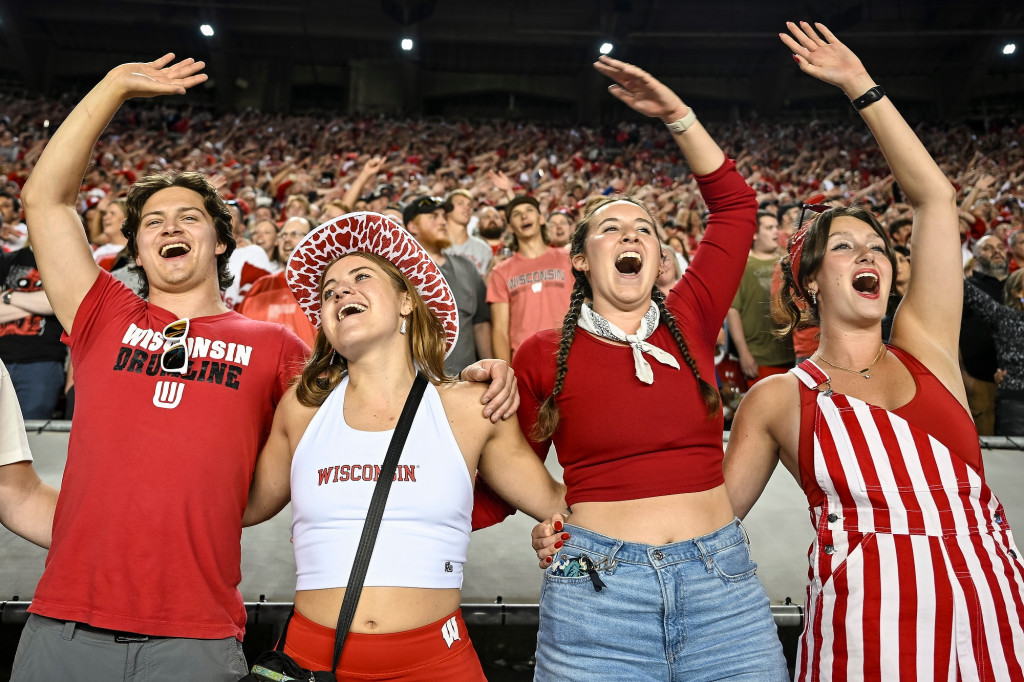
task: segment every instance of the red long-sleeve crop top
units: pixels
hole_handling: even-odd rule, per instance
[[[569,505],[587,501],[619,501],[711,489],[723,483],[722,414],[720,410],[709,418],[695,378],[684,360],[664,322],[647,341],[671,353],[680,363],[679,371],[652,360],[654,382],[650,386],[637,379],[630,347],[611,345],[578,329],[568,357],[568,369],[563,390],[557,399],[561,419],[553,439],[564,474]],[[756,225],[756,196],[728,158],[718,170],[696,178],[711,215],[706,232],[692,263],[667,297],[667,304],[683,334],[702,378],[715,385],[713,354],[716,339],[741,278]],[[522,403],[517,413],[522,429],[529,439],[541,404],[552,391],[556,372],[555,359],[561,331],[548,329],[533,336],[520,347],[513,360]],[[473,527],[482,528],[499,522],[513,511],[480,480],[476,488]],[[530,441],[541,460],[545,458],[551,441]]]

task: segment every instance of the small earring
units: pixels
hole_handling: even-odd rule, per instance
[[[402,322],[399,330],[401,334],[405,334],[407,329],[406,328],[406,323],[407,319],[403,315],[402,320]]]
[[[329,365],[333,365],[335,363],[337,356],[337,351],[332,349],[332,353],[329,361]]]
[[[810,290],[809,292],[810,298],[811,296],[812,305],[817,305],[816,294],[816,290]]]

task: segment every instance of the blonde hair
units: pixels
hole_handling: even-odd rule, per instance
[[[324,276],[333,265],[343,258],[355,255],[363,258],[378,266],[387,275],[398,294],[407,293],[413,309],[408,318],[408,334],[409,348],[415,365],[435,385],[452,381],[444,372],[444,362],[446,347],[446,336],[442,324],[405,275],[387,259],[373,253],[357,251],[340,256],[328,262],[322,272],[318,289],[321,298],[323,292]],[[317,332],[312,353],[297,381],[297,398],[302,405],[318,408],[347,374],[347,361],[327,340],[321,325]]]

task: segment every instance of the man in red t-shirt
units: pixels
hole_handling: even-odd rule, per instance
[[[488,281],[487,301],[491,306],[492,338],[492,351],[495,357],[509,361],[521,343],[538,331],[560,327],[568,309],[573,280],[568,252],[565,248],[549,247],[542,231],[543,222],[537,200],[528,196],[517,196],[506,207],[506,217],[514,239],[514,255],[495,266]]]
[[[230,214],[208,178],[196,172],[144,177],[133,185],[126,200],[125,254],[139,271],[148,300],[141,299],[95,264],[73,204],[95,142],[120,105],[129,98],[181,93],[206,79],[202,62],[184,61],[171,66],[172,54],[147,64],[126,64],[111,70],[71,113],[48,144],[24,188],[23,199],[40,272],[55,314],[65,329],[75,371],[77,397],[65,471],[53,521],[50,550],[14,665],[13,679],[182,679],[233,682],[247,671],[241,648],[246,612],[239,592],[241,523],[256,457],[269,431],[276,404],[301,366],[306,347],[282,326],[249,320],[225,307],[220,292],[231,280],[226,262],[235,246]]]

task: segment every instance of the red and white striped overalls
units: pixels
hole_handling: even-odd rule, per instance
[[[825,503],[810,510],[817,537],[809,551],[809,582],[806,595],[805,622],[798,655],[796,680],[1024,680],[1024,568],[1001,505],[978,473],[931,436],[894,413],[831,390],[828,376],[810,360],[792,370],[808,390],[817,392],[814,425],[814,474]]]

